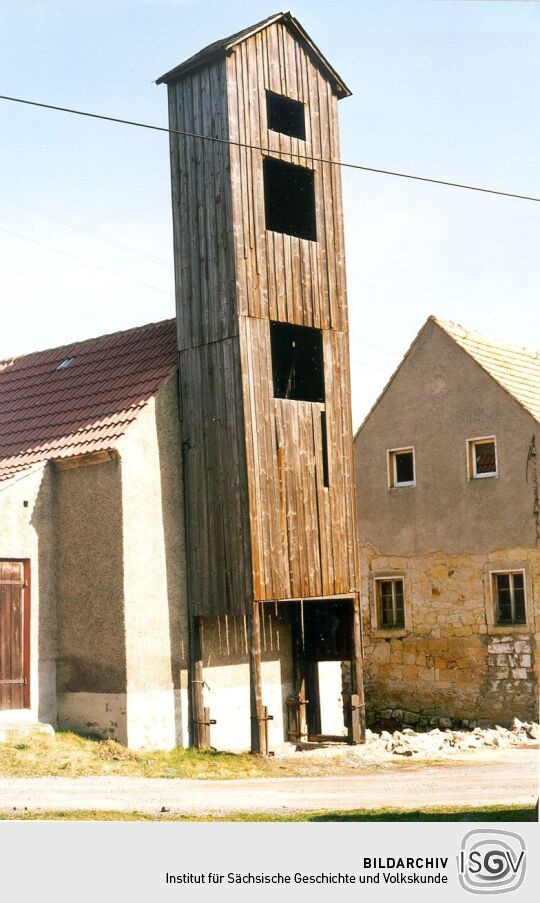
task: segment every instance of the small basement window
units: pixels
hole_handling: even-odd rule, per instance
[[[269,91],[266,92],[267,110],[267,123],[269,129],[304,141],[306,137],[305,122],[305,109],[302,103],[285,96]]]
[[[389,484],[390,488],[397,488],[415,485],[415,471],[414,448],[404,448],[388,450],[388,470]]]
[[[497,476],[498,471],[497,462],[497,458],[496,441],[494,436],[468,440],[468,473],[469,479],[473,479]]]
[[[271,157],[264,157],[264,191],[266,228],[271,231],[283,233],[313,241],[317,241],[315,206],[315,196],[314,173],[312,169],[281,161]]]
[[[524,571],[513,571],[511,572],[492,572],[492,585],[495,608],[496,625],[526,624],[525,593]]]
[[[405,624],[404,613],[404,582],[402,577],[388,577],[375,580],[377,609],[378,627],[381,629],[387,629],[404,628]]]
[[[323,344],[321,331],[315,328],[271,321],[270,328],[274,397],[300,401],[324,402],[325,397],[324,388]]]

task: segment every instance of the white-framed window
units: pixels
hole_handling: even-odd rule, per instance
[[[496,440],[495,436],[487,436],[467,440],[468,479],[477,479],[489,477],[494,477],[498,475],[498,461]]]
[[[388,459],[388,479],[390,488],[397,488],[411,486],[415,486],[416,482],[415,459],[415,451],[413,447],[404,447],[406,448],[391,449],[387,451]]]
[[[521,570],[495,571],[490,572],[493,605],[494,603],[494,624],[498,626],[526,624],[526,604],[525,571]]]
[[[387,576],[374,579],[375,589],[377,620],[377,627],[382,630],[391,629],[401,629],[405,627],[404,603],[404,579],[400,576]]]

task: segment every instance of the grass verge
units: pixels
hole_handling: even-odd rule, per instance
[[[35,777],[109,775],[140,777],[208,779],[227,779],[256,777],[319,776],[336,774],[357,773],[359,769],[371,771],[392,768],[419,769],[437,761],[415,761],[400,759],[392,762],[378,761],[372,757],[350,759],[350,747],[346,747],[335,757],[322,757],[318,760],[300,755],[294,758],[261,757],[250,754],[219,752],[215,751],[177,748],[167,751],[130,750],[114,740],[107,740],[66,732],[58,731],[54,736],[40,735],[6,743],[0,743],[0,777]]]
[[[170,751],[133,751],[111,739],[105,740],[83,736],[69,732],[58,732],[53,736],[36,736],[20,741],[0,744],[0,777],[29,777],[111,775],[169,778],[209,778],[220,779],[246,777],[270,776],[280,771],[274,767],[277,763],[247,754],[239,754],[176,748]]]
[[[536,822],[536,811],[534,806],[489,806],[471,809],[464,807],[441,807],[422,810],[389,809],[367,810],[303,812],[280,815],[260,813],[235,813],[227,815],[182,815],[170,813],[150,813],[107,811],[83,811],[79,810],[54,812],[0,812],[0,820],[49,821],[95,821],[134,822],[162,821],[169,822],[378,822],[383,821],[404,822],[429,822],[448,821],[471,822]]]

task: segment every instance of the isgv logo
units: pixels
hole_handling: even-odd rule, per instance
[[[514,891],[522,884],[525,875],[526,863],[526,849],[524,840],[516,833],[499,830],[472,830],[464,836],[457,859],[460,886],[467,892],[481,894],[496,894]]]

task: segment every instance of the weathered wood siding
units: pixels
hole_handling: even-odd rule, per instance
[[[332,330],[323,332],[326,393],[325,404],[319,404],[274,398],[270,346],[270,321],[256,318],[240,318],[246,427],[253,572],[255,598],[261,600],[313,597],[354,592],[356,588],[354,487],[350,412],[348,336]],[[325,410],[327,420],[329,487],[324,487],[321,416]]]
[[[170,134],[174,252],[179,348],[186,348],[221,339],[238,333],[237,322],[234,257],[232,235],[232,212],[229,145]],[[228,138],[227,97],[224,62],[219,62],[168,85],[170,128],[220,138]]]
[[[239,355],[229,145],[170,135],[173,220],[181,416],[186,506],[187,565],[191,609],[193,614],[243,613],[253,597],[245,455],[245,441]],[[223,60],[168,85],[170,127],[196,134],[228,138],[227,95],[225,65]]]
[[[238,306],[239,314],[343,331],[347,330],[347,308],[340,168],[336,166],[314,162],[310,158],[340,159],[336,97],[328,81],[283,24],[276,23],[242,43],[227,60],[228,113],[231,140],[269,149],[271,156],[314,169],[317,225],[317,242],[265,230],[263,174],[264,152],[231,146],[231,165]],[[306,141],[293,138],[267,129],[266,89],[305,103],[306,119]],[[285,152],[303,155],[299,158],[289,156]]]
[[[188,575],[190,602],[194,615],[208,615],[221,613],[242,614],[253,599],[249,520],[246,473],[245,441],[238,339],[233,338],[180,351],[180,387],[185,486]]]
[[[170,127],[253,145],[256,149],[223,145],[171,135],[171,154],[182,421],[185,463],[186,521],[190,598],[194,615],[249,612],[252,600],[279,600],[353,593],[357,588],[355,557],[355,519],[344,246],[340,169],[334,165],[312,161],[312,157],[339,159],[337,99],[327,78],[283,24],[276,23],[236,46],[230,56],[169,84]],[[326,396],[322,404],[274,399],[269,324],[274,320],[323,329]],[[263,173],[264,158],[268,155],[314,169],[317,242],[266,230]],[[306,105],[306,141],[299,140],[267,129],[266,89],[292,98]],[[321,412],[327,418],[329,487],[324,487]],[[292,158],[284,152],[303,154]]]
[[[246,430],[254,590],[256,599],[281,599],[349,593],[357,589],[355,557],[355,520],[346,284],[340,168],[312,161],[312,157],[339,159],[337,100],[329,82],[283,24],[277,23],[242,43],[227,60],[228,111],[231,140],[269,150],[263,151],[231,146],[231,171],[237,290]],[[274,399],[269,326],[271,319],[323,329],[326,398],[324,404]],[[263,162],[267,155],[315,169],[317,242],[265,230]],[[295,139],[267,128],[266,90],[296,99],[305,105],[306,141]],[[321,411],[327,414],[329,488],[323,486]],[[286,152],[303,155],[292,158]]]
[[[29,706],[28,680],[29,668],[29,626],[28,613],[29,597],[27,583],[25,579],[25,562],[0,560],[0,710],[16,710]]]

